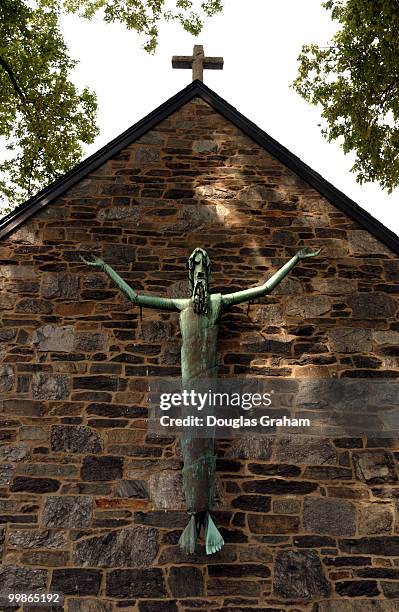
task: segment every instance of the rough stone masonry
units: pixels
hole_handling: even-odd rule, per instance
[[[399,378],[398,257],[198,98],[192,100],[0,242],[0,439],[0,503],[1,591],[19,591],[40,588],[63,592],[66,602],[51,611],[100,612],[131,610],[142,612],[248,612],[263,611],[362,612],[399,610],[398,439],[241,439],[219,441],[217,518],[226,546],[210,559],[202,550],[187,558],[176,545],[186,520],[181,487],[182,456],[177,439],[147,434],[147,383],[153,377],[179,376],[178,315],[146,310],[141,315],[101,273],[89,271],[78,258],[78,252],[97,254],[114,267],[139,291],[168,296],[181,295],[186,289],[186,259],[195,245],[207,249],[213,261],[212,291],[232,291],[264,280],[304,245],[323,247],[323,256],[304,262],[270,295],[250,309],[235,307],[222,322],[219,344],[222,376],[253,376],[315,379],[336,377]]]

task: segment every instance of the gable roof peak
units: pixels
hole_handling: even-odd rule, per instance
[[[26,201],[0,220],[0,239],[4,237],[20,226],[34,214],[49,204],[71,187],[131,143],[138,139],[182,106],[198,96],[260,146],[295,173],[329,201],[393,251],[399,255],[399,237],[296,156],[246,117],[202,82],[196,79],[187,86],[96,152],[81,162],[61,177]]]

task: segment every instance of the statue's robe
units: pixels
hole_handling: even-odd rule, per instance
[[[192,299],[187,308],[181,311],[180,318],[180,324],[182,336],[181,363],[182,373],[182,388],[196,389],[196,379],[210,379],[217,376],[218,362],[217,346],[218,328],[218,322],[221,312],[222,294],[211,294],[209,298],[208,313],[204,315],[195,313]],[[183,475],[183,485],[188,513],[194,514],[211,509],[215,490],[215,473],[216,459],[214,449],[214,438],[198,437],[195,428],[184,428],[181,439],[182,451],[184,460]],[[202,416],[199,411],[197,415]]]

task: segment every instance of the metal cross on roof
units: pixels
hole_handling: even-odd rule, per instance
[[[192,68],[192,80],[198,80],[203,81],[203,70],[208,69],[219,70],[223,69],[223,65],[224,61],[222,57],[205,57],[204,50],[202,45],[194,45],[192,56],[172,56],[172,67],[184,69]]]

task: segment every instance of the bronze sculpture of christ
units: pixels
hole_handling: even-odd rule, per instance
[[[215,378],[217,371],[217,341],[219,320],[222,314],[232,306],[259,298],[271,292],[301,260],[316,256],[321,250],[312,251],[305,246],[262,285],[227,294],[209,292],[211,265],[208,253],[204,249],[196,248],[188,259],[190,298],[166,298],[154,296],[140,295],[124,281],[122,277],[100,258],[94,256],[91,261],[81,258],[87,265],[96,267],[104,271],[134,305],[167,311],[175,311],[180,313],[180,326],[182,338],[181,361],[182,384],[186,386],[197,378]],[[201,438],[193,436],[190,432],[183,432],[181,440],[184,463],[183,472],[183,485],[187,509],[190,519],[178,542],[186,553],[194,553],[196,542],[202,528],[204,528],[206,553],[211,554],[220,550],[224,542],[209,513],[212,508],[215,486],[215,471],[216,459],[213,438]]]

